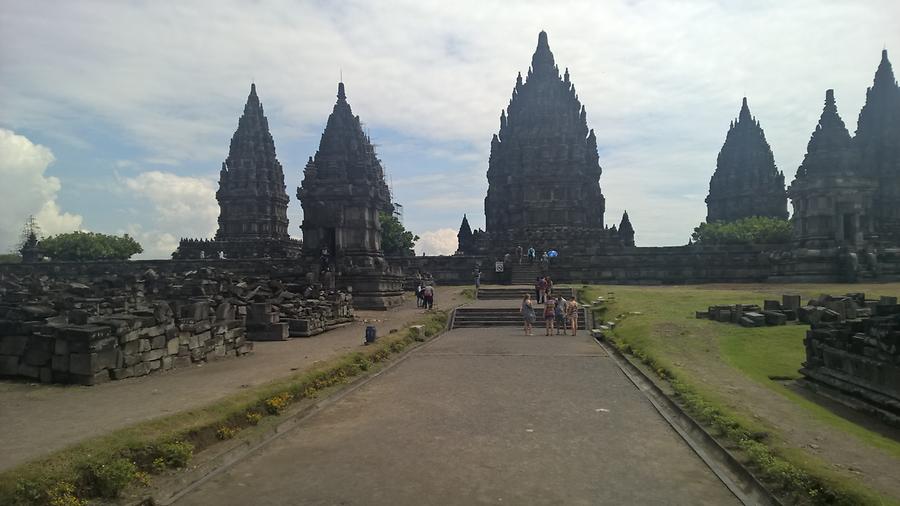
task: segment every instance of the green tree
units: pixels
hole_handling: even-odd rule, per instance
[[[792,232],[791,223],[787,220],[768,217],[750,217],[734,221],[726,222],[702,223],[693,231],[692,238],[697,244],[782,244],[790,241]]]
[[[141,245],[128,235],[117,236],[91,232],[83,232],[77,231],[49,237],[40,241],[39,245],[43,254],[54,260],[76,261],[93,260],[125,260],[136,254],[144,252]]]
[[[381,223],[382,247],[385,255],[414,256],[413,248],[419,237],[410,232],[405,229],[396,216],[386,213],[380,213],[379,218]]]
[[[691,237],[697,244],[783,244],[791,240],[791,222],[778,218],[771,218],[760,216],[755,216],[733,221],[718,221],[711,223],[701,223],[699,227],[695,228]]]

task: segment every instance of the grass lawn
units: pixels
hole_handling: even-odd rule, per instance
[[[876,285],[717,285],[648,287],[626,286],[592,286],[583,291],[583,301],[587,302],[601,295],[611,299],[603,319],[610,320],[623,315],[613,335],[618,346],[633,350],[669,379],[695,393],[702,402],[719,411],[751,433],[765,434],[764,443],[783,459],[834,487],[856,493],[856,497],[874,504],[900,504],[900,486],[891,486],[890,481],[899,482],[897,473],[885,469],[900,469],[900,442],[856,424],[805,398],[786,382],[769,379],[796,379],[805,354],[802,342],[808,326],[796,324],[778,327],[746,328],[731,324],[695,319],[694,312],[718,304],[754,303],[762,305],[764,299],[780,300],[784,293],[800,294],[804,302],[821,293],[839,294],[864,291],[870,296],[899,294],[900,283]],[[872,472],[860,476],[846,469],[858,469],[858,456],[872,454]],[[841,458],[851,463],[841,468]],[[875,461],[888,466],[879,469]]]

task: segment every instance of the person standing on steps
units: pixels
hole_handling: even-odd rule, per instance
[[[516,250],[517,260],[519,265],[521,265],[523,261],[523,249],[521,245],[517,245]]]
[[[547,276],[544,278],[546,283],[545,292],[545,297],[549,297],[552,295],[553,283],[550,277],[551,276]]]
[[[536,321],[536,317],[532,301],[530,297],[530,294],[526,293],[523,298],[520,311],[523,317],[525,334],[530,336],[533,335],[533,325]]]
[[[481,281],[481,273],[480,268],[476,267],[474,272],[475,292],[475,298],[477,299]]]
[[[572,332],[572,336],[577,336],[578,320],[578,315],[579,307],[575,297],[573,299],[567,303],[566,312],[567,320],[571,328]]]
[[[535,281],[534,286],[535,300],[539,305],[541,302],[541,278],[538,276]]]
[[[543,312],[545,323],[546,335],[550,336],[553,330],[554,326],[555,314],[556,300],[546,295]]]
[[[554,315],[556,320],[556,335],[560,335],[560,331],[565,332],[566,328],[566,313],[567,301],[561,296],[556,299],[554,311]]]
[[[533,265],[536,256],[536,252],[534,248],[535,247],[529,247],[527,254],[528,254],[529,265]]]

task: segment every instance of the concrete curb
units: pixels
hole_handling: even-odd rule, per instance
[[[722,446],[695,420],[682,410],[680,406],[668,397],[646,374],[619,351],[616,347],[606,344],[600,339],[594,338],[599,346],[605,350],[624,374],[647,398],[654,407],[666,421],[733,494],[745,505],[782,506],[781,502],[742,464],[726,449]]]
[[[301,408],[264,433],[239,443],[192,469],[180,472],[180,476],[167,486],[165,484],[151,494],[126,503],[129,506],[139,506],[150,504],[165,506],[173,504],[181,498],[209,480],[225,471],[244,458],[300,425],[303,421],[354,392],[376,378],[402,363],[414,352],[424,348],[436,341],[450,330],[449,324],[451,320],[449,316],[442,331],[424,342],[413,341],[412,345],[378,371],[368,375],[361,376],[351,383],[320,400]]]

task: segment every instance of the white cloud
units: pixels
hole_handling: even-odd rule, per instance
[[[415,248],[416,253],[421,255],[423,251],[427,255],[451,255],[456,251],[458,244],[457,231],[449,228],[443,228],[441,229],[426,231],[420,235],[420,240],[416,243]]]
[[[47,167],[56,160],[53,153],[46,147],[33,143],[26,137],[5,129],[0,129],[0,179],[3,183],[0,187],[0,202],[3,206],[0,215],[0,251],[5,252],[15,247],[20,238],[22,228],[25,221],[30,215],[34,215],[39,226],[45,236],[79,229],[82,223],[82,216],[61,211],[56,201],[57,194],[60,190],[61,184],[58,178],[44,175]]]
[[[134,177],[127,177],[122,179],[125,188],[137,196],[150,202],[155,212],[148,228],[138,224],[131,224],[127,231],[138,239],[144,248],[143,258],[168,258],[178,245],[178,237],[209,238],[216,232],[219,208],[215,198],[216,184],[213,179],[181,176],[169,172],[155,171],[142,172]]]

